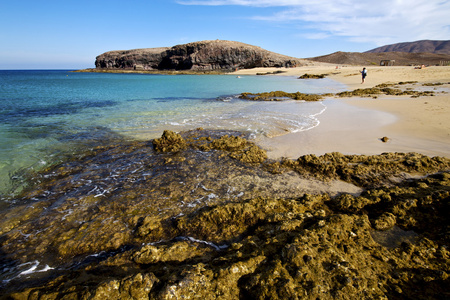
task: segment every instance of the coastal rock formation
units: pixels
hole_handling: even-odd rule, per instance
[[[153,141],[125,142],[101,146],[39,174],[36,185],[8,203],[0,216],[0,299],[319,299],[449,299],[450,269],[450,222],[447,213],[450,209],[450,160],[442,157],[428,157],[418,154],[389,153],[371,156],[331,153],[321,156],[307,155],[294,160],[269,161],[264,151],[246,139],[244,134],[238,132],[197,130],[176,134],[167,130],[161,138]],[[338,183],[334,193],[329,189]]]
[[[160,47],[162,48],[137,49],[120,51],[110,51],[97,56],[95,63],[96,68],[107,69],[116,69],[120,68],[125,69],[157,69],[162,59],[163,53],[169,49],[169,48]]]
[[[233,41],[215,40],[210,41],[202,41],[179,45],[169,48],[156,48],[140,49],[121,51],[110,51],[97,56],[95,64],[97,69],[159,70],[185,70],[202,71],[225,70],[233,70],[243,68],[266,67],[291,67],[306,64],[307,61],[279,54],[265,50],[259,47]]]

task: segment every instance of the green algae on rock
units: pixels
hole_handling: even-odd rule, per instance
[[[336,94],[336,96],[341,97],[375,97],[381,94],[385,95],[398,96],[410,96],[413,98],[424,96],[435,96],[434,91],[425,91],[403,90],[396,88],[392,88],[392,86],[399,85],[410,84],[415,82],[400,82],[396,84],[388,84],[384,83],[371,88],[356,89],[352,91],[347,91],[341,92]]]
[[[294,93],[289,93],[282,91],[276,91],[260,93],[250,93],[246,92],[240,94],[239,98],[247,100],[260,101],[281,101],[289,99],[293,100],[312,101],[319,101],[326,97],[337,97],[341,98],[348,97],[371,97],[376,98],[380,95],[401,96],[411,96],[412,98],[416,98],[424,96],[435,96],[435,91],[416,91],[408,89],[393,88],[399,85],[413,84],[416,82],[400,82],[398,83],[384,83],[371,88],[363,88],[350,91],[346,91],[334,94],[306,94],[298,92]],[[311,78],[323,78],[327,74],[317,75],[313,75],[305,74],[298,78],[304,79]]]
[[[328,74],[308,74],[306,73],[297,78],[300,79],[321,79],[325,78]]]
[[[303,156],[296,160],[271,161],[264,158],[263,150],[245,139],[242,133],[195,130],[174,135],[168,131],[165,135],[184,147],[172,148],[163,142],[168,152],[154,150],[154,143],[140,142],[117,144],[92,150],[88,155],[69,161],[41,174],[40,181],[34,190],[26,191],[8,210],[1,212],[0,225],[1,231],[2,299],[161,299],[197,297],[207,299],[362,299],[408,299],[449,297],[450,252],[450,225],[447,213],[450,209],[450,160],[445,158],[432,158],[417,154],[389,153],[371,156],[344,155],[332,153],[321,156]],[[285,175],[312,181],[319,179],[327,184],[334,180],[343,180],[365,188],[357,193],[309,193],[291,188]],[[393,246],[383,243],[377,233],[394,231],[414,232],[414,238]],[[258,159],[243,158],[253,152]],[[34,266],[38,272],[33,273],[28,266]]]
[[[156,151],[165,152],[176,152],[182,150],[186,148],[186,143],[182,137],[178,134],[172,131],[166,130],[163,133],[162,137],[157,139],[153,140],[153,144]]]
[[[308,101],[317,101],[322,100],[323,96],[316,94],[307,94],[298,92],[294,93],[289,93],[281,91],[271,91],[273,92],[257,93],[241,93],[239,98],[248,100],[261,101],[278,101],[288,99]]]
[[[296,160],[284,160],[268,165],[269,169],[273,168],[275,171],[283,167],[291,169],[302,174],[306,173],[322,179],[339,179],[344,181],[351,182],[359,186],[368,187],[372,187],[392,183],[391,179],[406,173],[419,173],[424,174],[436,172],[440,170],[447,170],[450,166],[449,159],[441,157],[430,157],[416,153],[384,153],[380,155],[344,155],[337,152],[333,152],[321,156],[311,155],[305,155],[300,157]]]

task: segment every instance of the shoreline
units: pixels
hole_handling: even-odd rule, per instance
[[[239,131],[210,131],[199,128],[179,134],[166,130],[160,138],[150,141],[119,141],[90,149],[88,153],[41,172],[35,185],[3,208],[0,223],[2,274],[0,299],[57,298],[140,298],[162,299],[196,296],[206,298],[285,298],[291,296],[340,298],[419,298],[424,295],[435,297],[448,294],[449,266],[447,200],[450,189],[450,159],[424,156],[416,153],[387,153],[373,157],[332,153],[317,157],[313,155],[270,161],[264,152]],[[415,144],[406,144],[417,150],[425,138],[445,138],[449,131],[440,122],[448,123],[448,94],[435,97],[413,98],[385,96],[378,98],[327,98],[322,102],[327,108],[316,116],[321,124],[310,130],[264,140],[274,142],[274,151],[291,151],[358,152],[365,147],[375,152],[385,152],[383,147],[397,145],[395,134],[407,137],[413,130]],[[414,114],[427,122],[425,127],[410,117]],[[393,139],[387,144],[377,140],[385,134]],[[435,110],[440,104],[443,108],[440,114]]]
[[[341,152],[345,154],[355,154],[372,155],[387,152],[416,152],[431,156],[441,156],[450,157],[450,121],[448,117],[450,110],[450,95],[441,91],[450,91],[450,67],[430,67],[423,69],[414,69],[414,67],[368,67],[369,74],[365,83],[361,84],[359,71],[363,67],[358,67],[332,66],[315,66],[290,69],[280,76],[299,76],[305,74],[329,74],[328,78],[335,80],[346,85],[350,91],[360,88],[370,88],[383,83],[397,83],[403,81],[413,81],[418,83],[409,85],[405,88],[417,90],[435,90],[437,96],[413,98],[407,96],[378,96],[377,99],[356,97],[348,98],[326,98],[324,102],[328,109],[322,114],[317,116],[320,125],[307,131],[292,133],[279,137],[271,138],[263,138],[257,143],[268,151],[269,157],[276,159],[281,157],[296,158],[302,155],[311,154],[321,155],[330,152]],[[241,70],[234,73],[241,75],[250,75],[261,70]],[[390,139],[385,143],[379,140],[386,135]],[[429,83],[434,84],[439,83],[439,86],[422,86]]]

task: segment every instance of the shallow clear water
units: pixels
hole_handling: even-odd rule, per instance
[[[164,128],[178,131],[196,128],[242,130],[250,131],[255,137],[259,135],[273,136],[296,131],[307,130],[317,125],[316,115],[321,113],[325,107],[321,102],[308,103],[295,101],[277,102],[254,102],[237,99],[236,95],[243,92],[260,92],[280,90],[288,92],[318,93],[337,92],[344,90],[344,86],[328,79],[314,80],[299,80],[294,77],[276,76],[242,76],[238,78],[231,75],[179,75],[175,76],[165,75],[78,73],[67,71],[34,71],[0,71],[0,196],[12,191],[15,181],[19,181],[22,170],[39,169],[54,162],[59,154],[66,153],[84,143],[92,145],[114,139],[121,135],[134,138],[149,139],[160,136]]]

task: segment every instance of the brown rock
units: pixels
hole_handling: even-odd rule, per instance
[[[187,146],[185,140],[178,134],[174,132],[169,130],[165,130],[163,133],[162,137],[153,141],[153,145],[156,151],[163,152],[176,152],[185,149]]]
[[[157,48],[139,49],[120,51],[110,51],[97,56],[95,64],[97,69],[165,70],[188,70],[201,71],[224,70],[233,70],[241,68],[268,67],[287,67],[305,64],[307,61],[279,54],[265,50],[259,47],[233,41],[215,40],[210,41],[202,41],[179,45],[169,48]]]

